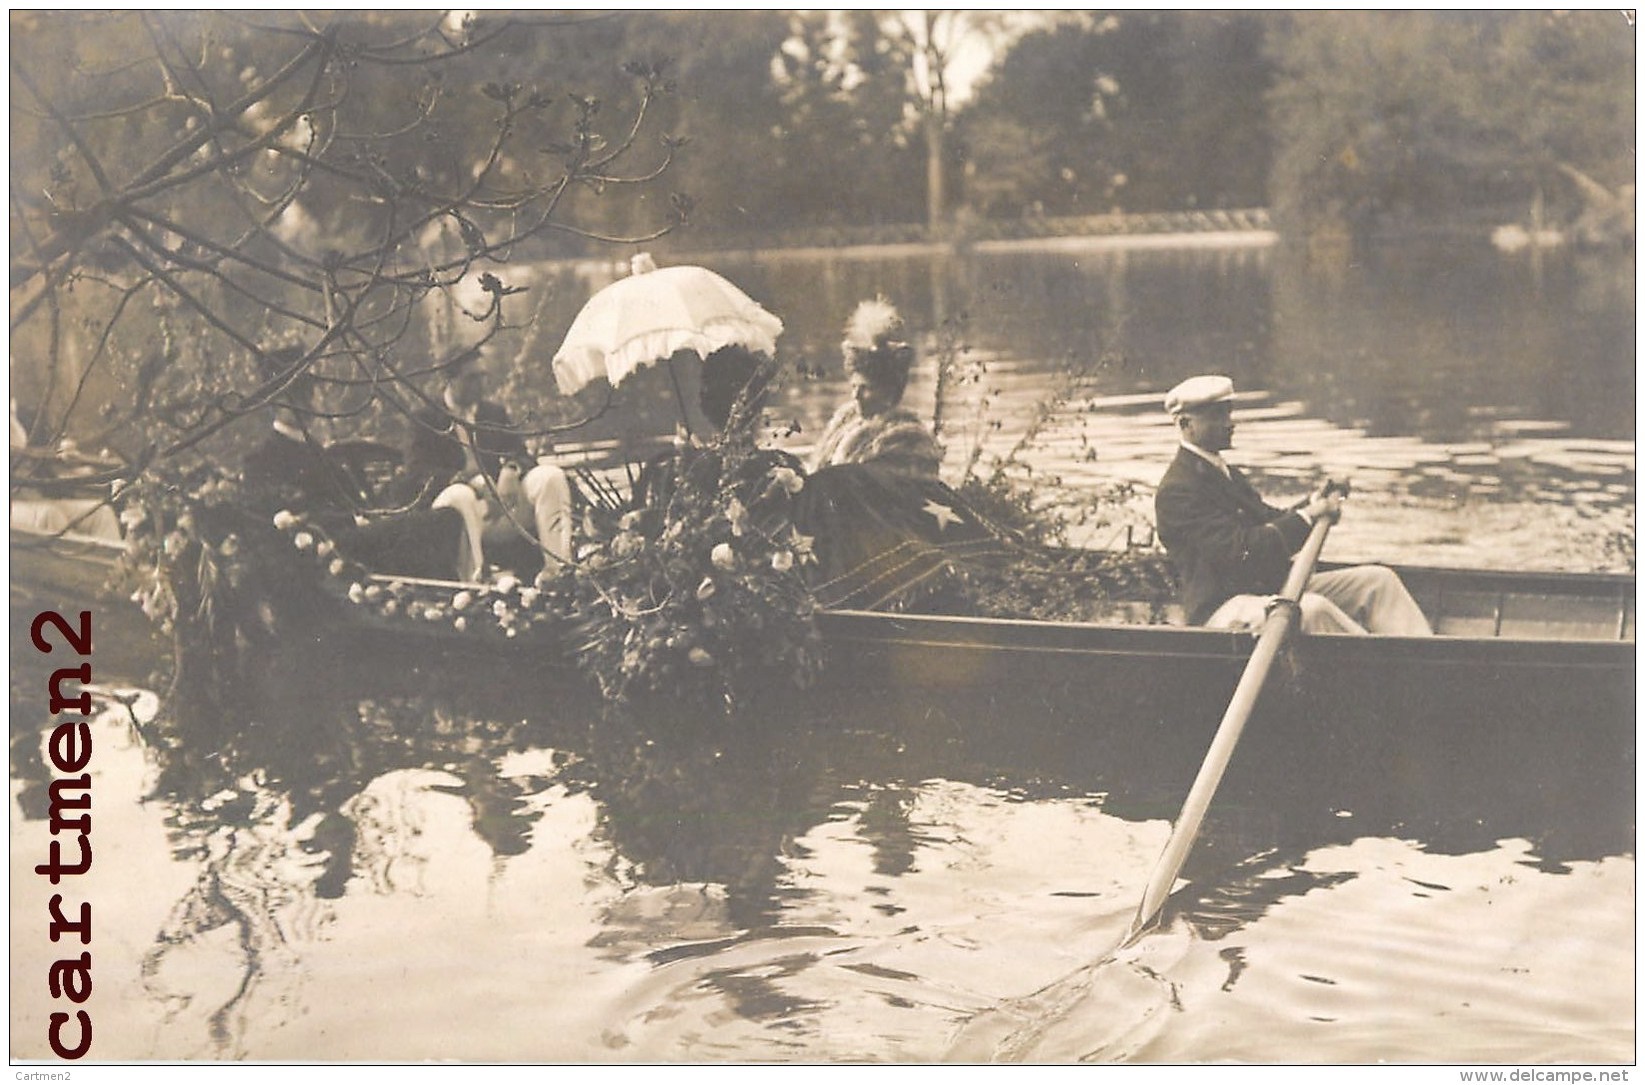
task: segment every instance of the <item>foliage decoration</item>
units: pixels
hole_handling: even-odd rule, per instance
[[[134,602],[175,639],[180,668],[222,696],[271,652],[278,639],[340,617],[358,627],[526,645],[528,651],[576,661],[610,702],[655,696],[731,712],[776,674],[802,687],[814,678],[823,660],[804,568],[814,560],[811,543],[792,523],[792,505],[805,483],[790,456],[759,450],[744,433],[685,448],[650,466],[638,484],[651,503],[629,509],[583,546],[578,563],[528,581],[508,573],[489,583],[455,583],[373,573],[313,519],[283,508],[266,522],[245,512],[235,479],[215,473],[183,482],[137,484],[122,514],[131,543],[123,563]]]
[[[814,559],[811,539],[799,533],[792,520],[793,502],[805,483],[790,456],[758,449],[744,427],[734,427],[707,444],[688,446],[647,466],[636,487],[652,497],[648,506],[629,511],[584,560],[577,585],[575,654],[609,700],[625,701],[641,694],[664,694],[733,712],[756,687],[781,674],[798,687],[809,685],[823,663],[821,640],[815,624],[815,604],[801,572]]]

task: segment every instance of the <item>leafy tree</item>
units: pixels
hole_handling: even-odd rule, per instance
[[[642,136],[668,79],[657,62],[628,66],[632,92],[616,112],[567,85],[552,87],[515,78],[532,69],[531,42],[584,29],[587,18],[483,17],[391,12],[345,13],[320,24],[299,12],[18,12],[11,17],[11,296],[15,386],[43,418],[33,432],[48,439],[73,429],[129,454],[117,477],[132,477],[150,463],[205,449],[239,419],[272,401],[303,372],[321,377],[331,413],[400,417],[427,401],[419,382],[465,346],[507,329],[518,304],[502,264],[524,253],[660,235],[677,218],[665,206],[631,237],[613,237],[588,215],[593,193],[643,184],[668,168],[674,144]],[[427,315],[443,305],[461,314],[468,332],[430,343]],[[302,358],[271,376],[263,366],[273,346],[301,344]]]
[[[969,10],[945,10],[927,9],[888,14],[881,21],[886,33],[899,42],[911,61],[907,69],[907,94],[919,120],[926,153],[926,186],[927,224],[935,235],[943,231],[949,215],[949,134],[951,126],[951,70],[965,41],[974,37],[1000,38],[1006,33],[1003,13]]]
[[[780,220],[780,208],[768,187],[782,119],[781,97],[772,77],[773,59],[789,31],[785,13],[769,11],[708,12],[674,11],[622,15],[623,40],[614,55],[675,58],[670,70],[676,91],[660,106],[657,119],[662,129],[690,140],[670,177],[670,187],[691,194],[694,224],[705,229],[767,228]],[[635,195],[640,206],[667,198],[649,189]]]
[[[924,212],[921,184],[922,161],[909,117],[906,74],[910,63],[902,41],[885,33],[873,12],[800,12],[791,17],[790,34],[779,51],[777,79],[782,95],[777,167],[771,183],[781,195],[778,204],[787,220],[819,224],[848,224],[917,220]],[[852,194],[850,201],[839,198],[844,191]]]
[[[1560,208],[1555,215],[1574,216],[1590,198],[1572,173],[1616,194],[1633,170],[1634,31],[1617,11],[1381,12],[1293,13],[1280,23],[1270,42],[1279,71],[1272,98],[1276,141],[1273,196],[1276,209],[1304,227],[1333,222],[1360,231],[1402,220],[1429,220],[1442,216],[1522,216],[1541,190]]]
[[[987,215],[1016,214],[1034,210],[1058,215],[1105,210],[1113,204],[1116,182],[1124,171],[1111,152],[1108,100],[1119,88],[1098,64],[1098,34],[1084,21],[1029,32],[994,65],[964,116],[962,127],[966,158],[966,197]]]
[[[1030,210],[1059,214],[1259,205],[1265,202],[1268,64],[1261,48],[1265,25],[1259,15],[1132,11],[1066,17],[1025,34],[998,60],[961,119],[967,150],[967,196],[987,214],[1015,214]]]

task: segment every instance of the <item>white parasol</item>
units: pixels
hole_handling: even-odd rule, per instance
[[[578,313],[553,359],[553,371],[561,392],[570,395],[602,376],[615,387],[640,367],[666,360],[678,351],[691,350],[703,358],[733,343],[764,354],[775,354],[775,341],[784,328],[782,322],[717,273],[699,266],[685,265],[658,268],[649,254],[638,254],[631,261],[632,274],[596,292]]]

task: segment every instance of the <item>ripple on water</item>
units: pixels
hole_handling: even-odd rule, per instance
[[[1352,871],[1356,876],[1274,904],[1263,915],[1220,940],[1197,944],[1177,976],[1184,1012],[1136,1055],[1146,1061],[1359,1062],[1616,1062],[1634,1058],[1633,859],[1621,858],[1571,864],[1565,876],[1530,870],[1529,845],[1508,841],[1491,852],[1458,856],[1426,854],[1408,842],[1377,838],[1315,851],[1302,866],[1311,872]]]
[[[682,960],[658,969],[628,995],[620,1014],[627,1043],[658,1058],[704,1060],[735,1051],[738,1058],[820,1061],[934,1061],[948,1056],[949,1040],[960,1022],[1006,998],[1030,994],[1112,948],[1136,907],[1136,893],[1164,842],[1164,823],[1132,824],[1106,814],[1088,797],[1019,803],[997,790],[939,780],[912,787],[906,812],[913,857],[888,865],[881,833],[848,802],[846,815],[816,826],[795,843],[784,878],[788,889],[780,926],[703,960]],[[753,992],[759,1007],[781,1011],[753,1016],[738,998]]]

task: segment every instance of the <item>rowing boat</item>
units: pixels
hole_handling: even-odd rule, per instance
[[[1444,796],[1454,820],[1511,805],[1531,823],[1572,824],[1571,810],[1588,810],[1599,824],[1631,823],[1635,751],[1635,578],[1631,575],[1402,567],[1398,570],[1440,635],[1432,638],[1312,636],[1294,638],[1263,693],[1231,771],[1237,791],[1241,776],[1280,773],[1335,800],[1352,795],[1362,817],[1373,802],[1392,823]],[[1123,779],[1138,811],[1168,817],[1190,779],[1254,645],[1251,633],[1119,621],[1074,623],[830,609],[817,616],[828,659],[818,682],[779,713],[812,727],[896,719],[908,744],[963,745],[965,759],[998,768],[1060,765],[1077,778]],[[383,662],[414,670],[455,666],[471,683],[478,668],[508,687],[527,679],[554,683],[556,704],[593,696],[548,638],[527,635],[507,642],[457,631],[450,623],[372,623],[365,608],[344,608],[334,628],[307,639],[315,658],[389,682]],[[135,606],[95,601],[119,551],[105,540],[21,537],[14,531],[11,581],[14,632],[23,611],[96,605],[99,652],[139,657],[165,649]],[[147,671],[102,653],[100,672],[140,680]],[[449,595],[482,586],[430,581],[423,585]]]
[[[1635,578],[1630,574],[1492,571],[1427,567],[1396,567],[1438,633],[1436,638],[1310,636],[1298,639],[1281,686],[1284,698],[1305,705],[1327,698],[1353,709],[1352,715],[1402,713],[1429,720],[1460,697],[1479,707],[1468,714],[1510,720],[1536,712],[1561,725],[1590,726],[1599,718],[1632,719],[1635,664]],[[1249,633],[1136,622],[1054,622],[838,609],[821,612],[818,623],[830,653],[823,685],[899,698],[956,697],[994,706],[1063,700],[1099,717],[1118,705],[1173,702],[1185,691],[1208,691],[1209,703],[1227,696],[1255,640]],[[12,592],[41,600],[84,597],[106,580],[120,549],[106,540],[74,536],[52,538],[14,533]],[[482,642],[445,624],[375,630],[438,650]],[[541,651],[541,643],[528,636],[506,646],[509,653]],[[455,593],[482,586],[421,580],[422,585]]]

